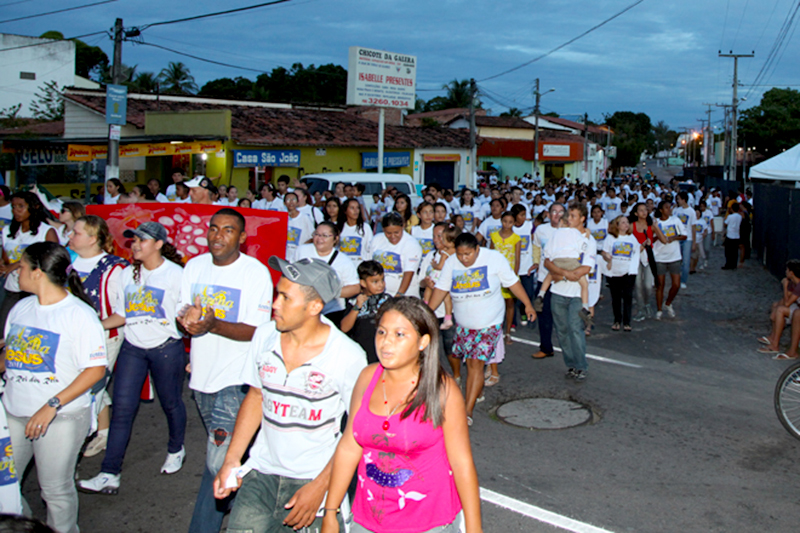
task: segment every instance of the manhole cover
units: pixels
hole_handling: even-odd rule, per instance
[[[508,402],[498,408],[497,415],[506,422],[516,426],[533,429],[560,429],[578,426],[587,422],[593,417],[590,409],[584,405],[573,401],[545,398],[531,398]]]

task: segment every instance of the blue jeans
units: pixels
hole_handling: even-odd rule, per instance
[[[101,468],[102,472],[117,474],[121,472],[123,460],[129,441],[133,424],[140,404],[140,396],[148,371],[167,419],[169,431],[168,453],[179,452],[183,445],[187,420],[185,407],[182,397],[183,382],[185,373],[185,351],[183,342],[179,339],[173,339],[154,349],[141,349],[124,340],[116,365],[115,380],[113,391],[113,406],[106,453]]]
[[[681,271],[681,283],[688,283],[690,268],[691,254],[693,241],[687,240],[683,240],[685,241],[680,241],[682,258]]]
[[[234,506],[230,516],[227,529],[227,533],[283,533],[293,531],[283,524],[283,521],[290,511],[285,508],[286,503],[292,498],[297,491],[311,480],[307,479],[298,479],[266,474],[253,470],[243,478],[241,487],[238,491]],[[311,525],[299,531],[317,532],[321,531],[322,517],[317,517]],[[344,531],[341,515],[337,515],[340,531]]]
[[[549,289],[543,298],[543,309],[541,313],[537,313],[537,319],[540,336],[540,350],[545,353],[550,354],[554,352],[552,341],[553,324],[554,318],[552,312],[552,294]]]
[[[230,442],[239,408],[248,391],[248,385],[234,385],[211,394],[195,391],[194,395],[197,406],[208,435],[206,463],[189,530],[192,533],[219,533],[225,513],[230,505],[234,495],[224,500],[215,500],[213,492],[213,481],[224,460]]]
[[[568,298],[554,293],[551,303],[552,317],[556,332],[558,336],[566,367],[585,371],[588,367],[586,357],[586,345],[584,325],[579,313],[582,307],[581,297]]]

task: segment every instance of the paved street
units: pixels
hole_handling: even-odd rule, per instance
[[[796,531],[800,507],[800,443],[785,432],[773,412],[772,389],[786,363],[756,353],[756,337],[768,332],[768,306],[779,290],[778,282],[751,260],[745,270],[721,272],[722,250],[714,248],[708,270],[691,277],[688,290],[680,293],[676,301],[677,319],[636,323],[634,333],[612,332],[609,292],[599,304],[596,330],[588,342],[588,352],[614,362],[590,361],[589,378],[582,386],[563,380],[564,366],[559,356],[536,362],[529,357],[536,347],[515,341],[501,369],[502,381],[487,392],[487,400],[476,409],[472,441],[482,488],[518,501],[511,507],[526,509],[525,504],[570,518],[572,531],[594,531],[580,522],[610,531],[771,531]],[[83,532],[174,532],[187,530],[204,458],[204,437],[199,418],[186,390],[189,418],[186,465],[180,473],[170,477],[157,474],[166,450],[166,425],[158,404],[142,404],[126,459],[119,496],[80,495],[80,524]],[[567,430],[532,431],[507,425],[493,414],[498,406],[510,400],[534,397],[570,398],[591,406],[596,415],[593,423]],[[484,530],[491,533],[503,531],[538,532],[565,531],[526,515],[484,501]],[[44,516],[34,476],[28,476],[23,489],[37,516]],[[96,474],[102,458],[83,459],[78,472],[83,478]],[[515,333],[518,339],[536,342],[539,333],[532,329]]]

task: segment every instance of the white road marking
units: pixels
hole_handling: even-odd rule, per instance
[[[559,528],[577,533],[612,533],[611,531],[569,518],[541,508],[509,497],[482,487],[480,487],[480,496],[482,500],[510,510],[526,516],[533,519],[552,525]]]
[[[587,353],[586,356],[589,359],[632,368],[643,368],[643,366],[641,365],[625,362]],[[510,338],[514,341],[533,346],[539,347],[541,343],[513,336]],[[560,348],[554,346],[554,351],[563,352]]]

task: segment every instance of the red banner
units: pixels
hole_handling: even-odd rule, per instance
[[[124,230],[136,228],[144,222],[153,221],[159,222],[167,229],[170,241],[187,260],[208,251],[206,236],[210,219],[222,207],[210,205],[155,203],[143,203],[139,204],[101,205],[87,205],[87,213],[99,216],[106,220],[114,240],[114,254],[131,260],[130,241],[123,236]],[[234,208],[245,217],[247,239],[241,251],[254,257],[266,265],[270,256],[274,255],[284,258],[285,254],[288,217],[286,213],[254,209]],[[269,269],[276,285],[280,274]]]

